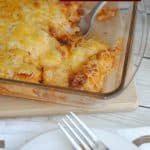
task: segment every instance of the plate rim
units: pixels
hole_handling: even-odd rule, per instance
[[[33,141],[41,136],[52,132],[60,131],[62,130],[58,127],[56,128],[51,129],[39,134],[36,136],[27,141],[21,145],[20,144],[19,150],[25,150],[23,148],[27,145],[31,143]],[[91,128],[89,129],[96,130],[106,132],[108,133],[109,131],[112,135],[116,135],[114,134],[116,133],[118,137],[119,137],[124,141],[129,144],[130,142],[130,144],[135,146],[136,148],[136,145],[135,145],[131,142],[127,140],[127,137],[126,139],[123,135],[122,137],[118,132],[115,131],[117,130],[114,131],[110,129],[101,129],[97,127],[93,127],[95,128]],[[137,149],[138,150],[138,146]]]

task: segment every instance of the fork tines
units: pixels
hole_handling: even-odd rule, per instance
[[[94,150],[98,148],[96,147],[99,147],[98,141],[96,137],[93,133],[73,112],[70,112],[70,114],[66,115],[61,121],[59,124],[60,127],[72,144],[75,148],[75,149],[80,150]],[[101,147],[105,147],[104,144],[102,143],[99,144],[104,145]],[[105,150],[107,149],[105,148],[105,149],[103,148]]]

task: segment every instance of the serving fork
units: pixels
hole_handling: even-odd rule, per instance
[[[61,129],[65,134],[76,150],[109,150],[104,144],[104,143],[98,140],[95,135],[80,119],[72,112],[69,112],[71,113],[67,115],[57,124],[59,125]]]

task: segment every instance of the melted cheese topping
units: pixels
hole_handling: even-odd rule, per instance
[[[56,0],[0,0],[0,70],[0,77],[39,83],[40,82],[47,84],[81,89],[89,91],[100,91],[103,85],[103,82],[106,75],[113,67],[113,62],[115,59],[114,54],[111,56],[108,45],[99,41],[92,39],[85,39],[76,35],[76,33],[79,29],[78,24],[82,11],[82,3],[76,2],[71,2],[63,3]],[[95,66],[91,65],[95,61]],[[91,70],[95,68],[94,72]]]

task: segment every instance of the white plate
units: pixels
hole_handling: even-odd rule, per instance
[[[61,130],[54,130],[56,131],[51,131],[47,133],[41,135],[37,137],[22,147],[21,150],[60,150],[58,149],[65,150],[73,150],[73,148],[72,146],[66,137],[62,132]],[[105,143],[105,145],[107,145],[110,150],[138,150],[138,148],[134,145],[122,137],[117,134],[112,133],[107,131],[95,129],[93,129],[93,132],[97,135],[98,139],[99,139]]]

